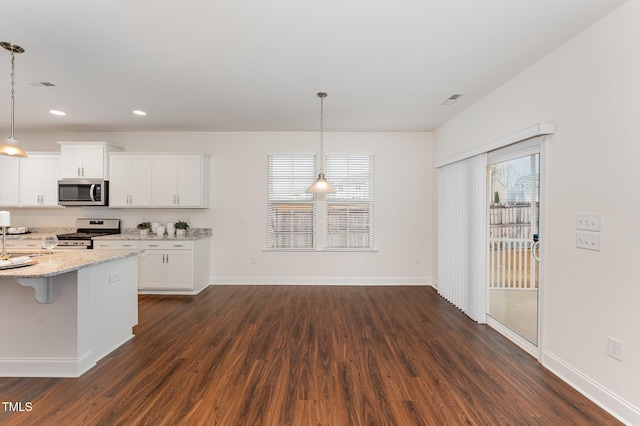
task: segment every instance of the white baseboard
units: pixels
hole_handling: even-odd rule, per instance
[[[640,409],[627,402],[559,358],[545,350],[541,361],[544,367],[548,369],[578,391],[622,422],[628,425],[640,425]]]
[[[429,277],[302,277],[254,276],[248,276],[244,277],[232,276],[217,276],[210,279],[211,285],[350,285],[373,286],[399,286],[412,285],[419,286],[432,285],[433,280]]]
[[[9,358],[4,358],[0,359],[0,377],[47,377],[74,378],[78,377],[95,365],[95,354],[90,351],[77,358],[48,357],[46,358],[21,358],[17,359]]]

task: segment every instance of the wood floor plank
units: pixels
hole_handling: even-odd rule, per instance
[[[5,425],[434,425],[593,425],[615,425],[620,423],[542,367],[539,363],[489,327],[475,323],[427,287],[211,286],[197,296],[174,297],[145,295],[139,297],[139,323],[135,330],[136,337],[100,361],[97,366],[78,379],[0,378],[0,400],[33,404],[32,412],[0,411],[0,424]]]

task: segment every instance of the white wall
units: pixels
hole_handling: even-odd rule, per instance
[[[122,217],[124,227],[133,227],[144,219],[163,222],[187,219],[192,227],[209,227],[213,229],[212,250],[212,283],[229,283],[429,284],[432,276],[432,206],[431,201],[433,150],[432,133],[325,133],[325,150],[336,152],[373,152],[375,156],[376,179],[375,208],[375,252],[304,252],[300,253],[266,252],[266,220],[267,152],[315,152],[319,147],[318,132],[280,132],[276,133],[254,132],[164,132],[152,133],[27,134],[20,135],[21,144],[31,151],[56,151],[59,147],[55,141],[105,140],[130,152],[166,151],[204,152],[211,155],[211,205],[209,209],[174,210],[86,208],[44,209],[13,209],[12,217],[13,226],[74,226],[75,217]],[[237,217],[245,217],[245,224],[237,224]],[[253,256],[257,263],[250,263]]]
[[[543,362],[569,379],[632,423],[640,425],[640,332],[640,281],[637,262],[640,257],[640,202],[638,186],[640,182],[640,144],[639,140],[640,106],[640,1],[632,0],[553,52],[523,73],[439,128],[435,133],[435,161],[440,161],[511,134],[540,122],[550,121],[557,123],[557,133],[548,139],[546,157],[545,233],[543,237],[544,263]],[[601,252],[580,250],[575,248],[575,215],[580,212],[600,213],[602,217]],[[606,355],[608,335],[623,342],[623,362],[618,361]]]

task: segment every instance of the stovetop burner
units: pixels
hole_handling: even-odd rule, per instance
[[[83,218],[76,220],[77,229],[76,232],[57,235],[59,241],[59,245],[65,247],[84,248],[93,249],[93,243],[92,238],[100,236],[118,234],[120,233],[120,219],[89,219]]]
[[[115,231],[113,232],[79,232],[63,234],[57,235],[59,240],[82,239],[90,239],[94,237],[115,234],[121,231]]]

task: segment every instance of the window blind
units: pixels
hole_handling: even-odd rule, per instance
[[[370,154],[326,154],[325,159],[325,173],[327,178],[337,192],[326,194],[325,209],[325,244],[326,248],[354,249],[373,248],[374,167],[374,156]]]
[[[438,293],[472,318],[482,323],[486,322],[485,318],[486,306],[486,212],[487,208],[486,179],[486,170],[487,158],[486,154],[481,154],[438,168]]]
[[[314,248],[316,243],[315,233],[316,211],[313,194],[308,194],[304,192],[315,179],[315,154],[268,154],[268,187],[267,240],[268,248],[297,249]]]

